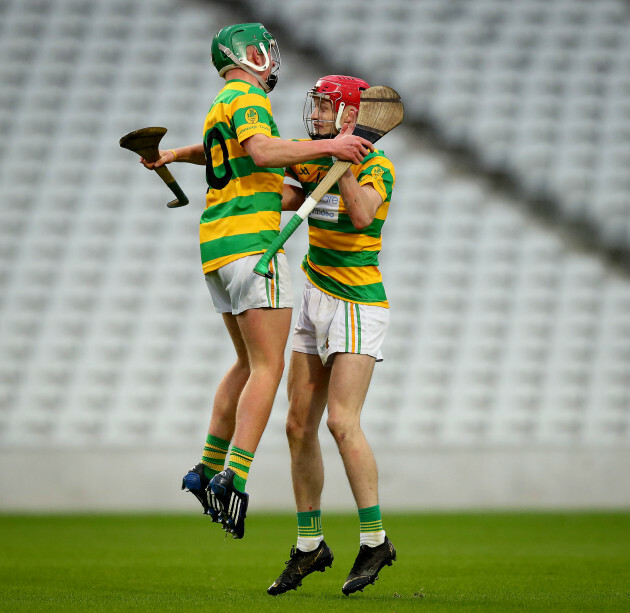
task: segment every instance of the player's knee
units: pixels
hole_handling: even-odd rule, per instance
[[[251,365],[251,370],[253,375],[260,378],[269,383],[272,383],[278,385],[282,377],[285,365],[284,358],[266,358],[255,361],[253,361]]]
[[[327,426],[338,445],[341,444],[349,438],[358,428],[358,424],[354,420],[344,416],[340,416],[328,413]]]
[[[247,358],[243,358],[239,357],[235,363],[234,368],[239,377],[246,379],[250,376],[251,370],[249,362]]]
[[[290,443],[300,443],[317,435],[317,429],[302,420],[296,419],[289,414],[285,427],[287,437]]]
[[[281,378],[284,371],[285,365],[284,356],[279,356],[273,359],[269,359],[265,362],[264,367],[268,372],[268,375],[273,378],[278,380]]]
[[[288,417],[285,426],[286,435],[289,442],[298,442],[304,438],[304,429],[303,424]]]

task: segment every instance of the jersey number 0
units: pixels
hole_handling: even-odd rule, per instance
[[[221,190],[229,183],[233,175],[233,170],[229,162],[229,156],[227,146],[224,138],[219,129],[215,126],[207,135],[204,143],[204,147],[206,158],[206,176],[208,185],[215,190]],[[217,176],[212,160],[212,149],[216,141],[221,148],[223,159],[221,164],[225,170],[223,176]]]

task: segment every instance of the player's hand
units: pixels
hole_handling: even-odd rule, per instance
[[[347,130],[341,132],[331,141],[335,150],[333,154],[338,160],[349,161],[354,164],[358,164],[362,162],[364,158],[370,151],[374,151],[374,146],[371,142],[364,138],[350,134]]]
[[[143,158],[140,159],[140,163],[144,165],[147,169],[152,170],[158,168],[175,161],[176,157],[172,150],[159,150],[160,157],[156,161],[152,162],[148,162]]]
[[[350,161],[356,164],[361,163],[369,151],[374,151],[374,146],[371,142],[364,138],[352,135],[352,133],[356,125],[357,113],[355,109],[350,109],[346,117],[339,133],[333,140],[334,146],[341,146],[342,148],[339,153],[334,154],[339,160]]]

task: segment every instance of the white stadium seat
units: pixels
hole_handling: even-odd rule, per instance
[[[630,249],[630,9],[622,0],[521,0],[333,2],[324,9],[304,0],[246,2],[256,19],[280,21],[286,33],[281,80],[270,100],[283,137],[305,137],[301,118],[304,96],[322,70],[358,74],[373,82],[385,79],[403,95],[407,122],[381,142],[396,166],[397,180],[380,257],[393,320],[364,410],[363,427],[376,445],[492,446],[629,444],[630,438],[630,275],[614,268],[528,211],[525,199],[548,196],[564,224],[588,223],[596,239],[611,249]],[[0,243],[0,448],[35,448],[45,442],[71,449],[193,446],[199,442],[207,426],[214,390],[234,356],[220,317],[214,313],[199,266],[197,227],[206,189],[203,168],[175,164],[174,173],[191,200],[189,207],[168,211],[169,190],[117,144],[123,133],[147,125],[167,125],[166,146],[201,141],[204,115],[220,83],[209,61],[210,34],[224,24],[225,10],[210,2],[22,0],[0,4],[4,30],[0,43],[0,133],[4,138],[0,176],[3,188]],[[287,403],[284,379],[263,442],[266,448],[286,450],[284,427]],[[304,277],[298,266],[306,248],[304,232],[288,243],[297,303]],[[503,170],[520,191],[501,191],[488,177]],[[294,54],[293,42],[314,44],[311,66]],[[456,154],[464,147],[479,165],[471,170]],[[413,127],[430,124],[438,148]],[[323,426],[322,437],[328,447],[335,445]]]

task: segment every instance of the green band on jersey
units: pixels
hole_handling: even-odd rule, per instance
[[[245,253],[259,252],[267,247],[280,232],[269,230],[265,230],[260,232],[218,238],[210,241],[205,242],[200,245],[202,261],[206,262],[230,255]]]
[[[364,235],[374,238],[380,237],[384,221],[376,218],[373,221],[368,227],[361,230],[357,230],[352,223],[348,215],[340,213],[338,217],[338,223],[316,219],[309,217],[308,220],[309,226],[320,229],[351,234]]]
[[[240,89],[232,89],[225,87],[227,88],[222,89],[216,97],[213,104],[228,104],[240,97],[249,93]],[[235,80],[237,79],[231,81],[239,82],[247,85],[249,89],[253,88],[256,89],[255,87],[250,85],[248,82],[241,80]]]
[[[311,245],[309,248],[309,258],[314,264],[322,266],[344,267],[379,266],[378,258],[379,252],[375,251],[365,251],[353,252],[328,249]]]
[[[216,206],[208,207],[202,214],[200,223],[206,223],[237,215],[244,215],[263,212],[278,212],[278,196],[274,193],[257,193],[249,196],[238,197]]]
[[[269,173],[278,175],[284,178],[284,171],[280,168],[272,168],[260,167],[255,164],[252,158],[249,157],[233,158],[230,162],[234,171],[235,176],[240,177],[246,177],[258,173]]]

